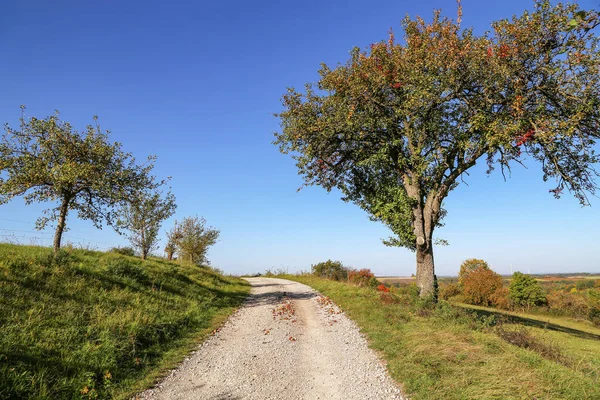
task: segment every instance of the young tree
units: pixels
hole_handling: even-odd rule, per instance
[[[530,308],[532,306],[547,304],[547,298],[539,282],[529,275],[524,274],[520,272],[515,272],[512,277],[509,288],[509,299],[514,306]]]
[[[208,263],[206,256],[209,247],[213,245],[217,242],[220,231],[212,227],[205,227],[206,221],[203,217],[187,217],[177,224],[178,228],[178,236],[176,241],[177,251],[179,259],[200,265]]]
[[[55,253],[59,250],[69,211],[76,210],[80,219],[90,220],[99,229],[103,223],[116,228],[118,206],[140,190],[151,190],[161,185],[150,175],[155,157],[149,157],[147,162],[141,166],[137,165],[131,154],[123,152],[119,143],[109,143],[108,132],[103,132],[97,124],[88,126],[84,132],[78,132],[67,122],[61,121],[57,114],[44,119],[21,117],[21,127],[17,130],[5,125],[5,132],[0,142],[0,204],[22,195],[27,205],[36,202],[49,202],[57,205],[45,211],[44,216],[37,219],[36,228],[43,229],[49,221],[57,221],[53,245]]]
[[[171,230],[167,232],[167,243],[164,250],[167,255],[168,260],[172,262],[174,254],[177,252],[177,244],[181,237],[181,231],[177,222],[175,224]]]
[[[122,214],[119,224],[129,231],[128,237],[132,245],[139,250],[142,259],[146,259],[147,255],[153,250],[157,248],[158,234],[162,222],[174,214],[176,207],[174,195],[168,192],[163,199],[161,192],[156,191],[154,192],[142,191],[130,201],[125,204],[121,212]]]
[[[279,114],[282,129],[274,142],[283,153],[291,153],[307,185],[319,185],[328,190],[339,188],[344,200],[353,202],[368,212],[371,218],[387,225],[395,235],[385,244],[406,247],[416,252],[416,277],[421,296],[434,295],[434,229],[439,226],[445,213],[441,203],[460,182],[463,175],[479,161],[487,161],[489,173],[497,164],[504,170],[526,158],[541,162],[544,179],[557,178],[557,187],[551,191],[557,198],[565,187],[586,205],[586,193],[596,191],[594,163],[599,159],[592,150],[599,136],[600,110],[600,56],[595,29],[599,22],[598,12],[581,10],[578,5],[551,5],[548,0],[536,1],[534,11],[492,24],[494,31],[480,36],[435,12],[432,23],[404,18],[404,42],[398,45],[392,32],[388,41],[373,44],[368,50],[352,49],[350,61],[333,69],[323,64],[317,86],[307,84],[305,94],[290,88],[283,98],[284,111]]]

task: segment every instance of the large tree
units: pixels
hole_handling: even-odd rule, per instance
[[[77,131],[68,122],[61,121],[58,114],[41,119],[21,117],[21,125],[18,130],[5,125],[5,132],[0,142],[0,204],[22,195],[26,203],[50,202],[55,206],[44,211],[44,215],[37,220],[36,228],[43,230],[50,221],[57,221],[53,244],[55,252],[59,250],[69,211],[76,210],[80,219],[90,220],[98,229],[105,223],[116,228],[119,209],[123,202],[133,199],[141,190],[152,190],[162,185],[151,174],[155,157],[151,157],[142,165],[137,165],[133,155],[121,151],[121,144],[109,142],[107,131],[102,131],[94,116],[95,125],[90,125],[82,132]]]
[[[461,7],[457,21],[443,17],[437,10],[431,22],[407,17],[403,20],[404,41],[397,43],[391,31],[389,40],[373,44],[366,50],[353,48],[349,61],[332,69],[323,63],[318,84],[307,84],[304,93],[290,88],[283,98],[284,111],[279,114],[282,128],[274,142],[283,153],[291,153],[307,185],[319,185],[328,190],[339,188],[345,201],[354,202],[368,212],[371,218],[387,225],[395,235],[386,244],[406,247],[416,252],[417,281],[422,297],[434,294],[433,232],[444,216],[443,201],[461,181],[463,175],[479,161],[488,162],[488,173],[498,164],[503,171],[527,159],[541,162],[544,180],[556,179],[558,185],[550,191],[558,198],[565,187],[586,205],[588,192],[593,194],[596,190],[594,165],[599,159],[592,149],[599,136],[600,109],[600,63],[598,39],[594,33],[599,22],[598,12],[581,10],[577,5],[551,5],[549,1],[536,1],[534,11],[493,23],[493,31],[479,36],[460,26]]]
[[[160,191],[141,191],[129,201],[124,204],[121,217],[119,224],[129,231],[128,236],[131,243],[140,253],[142,259],[146,259],[147,255],[153,250],[157,249],[158,235],[162,222],[173,215],[176,209],[175,198],[173,194],[169,192],[163,196]]]

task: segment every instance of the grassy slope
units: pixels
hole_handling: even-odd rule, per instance
[[[243,281],[219,275],[208,269],[179,265],[160,260],[143,261],[132,257],[81,250],[63,252],[53,261],[50,249],[46,248],[0,244],[0,398],[70,399],[75,398],[126,398],[152,383],[165,369],[173,366],[207,334],[217,327],[245,298],[250,287]]]
[[[309,285],[332,298],[359,326],[369,340],[371,346],[378,351],[387,362],[390,373],[402,386],[405,392],[413,399],[600,399],[600,340],[583,335],[533,328],[529,332],[543,342],[556,345],[566,357],[566,362],[560,363],[547,359],[536,353],[507,343],[498,337],[492,329],[481,329],[481,323],[476,324],[473,319],[444,303],[429,316],[408,304],[384,304],[375,290],[355,287],[309,276],[288,277]],[[508,323],[504,329],[517,328]]]
[[[466,309],[485,312],[490,314],[503,315],[510,317],[514,317],[515,321],[523,323],[530,326],[542,326],[546,325],[551,328],[555,327],[558,331],[562,326],[566,330],[575,330],[579,331],[600,337],[600,327],[595,326],[592,322],[563,316],[557,316],[542,314],[536,314],[521,312],[517,312],[502,310],[494,308],[478,306],[461,303],[453,303],[453,304]]]

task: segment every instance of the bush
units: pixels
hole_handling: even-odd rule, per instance
[[[315,275],[321,277],[338,281],[346,281],[348,278],[348,268],[343,265],[342,262],[338,261],[327,260],[327,261],[316,264],[311,266],[312,272]]]
[[[457,296],[461,294],[461,289],[458,283],[448,283],[440,285],[439,293],[439,297],[444,300],[448,300],[453,297]]]
[[[126,246],[124,247],[114,247],[109,250],[109,252],[115,253],[127,256],[135,256],[135,250],[131,247]]]
[[[376,287],[379,283],[370,269],[362,269],[360,270],[350,270],[348,273],[348,281],[353,284],[363,287]]]
[[[600,325],[600,290],[592,290],[592,289],[588,291],[588,304],[589,306],[588,319],[596,325]]]
[[[490,270],[489,266],[486,261],[480,259],[476,259],[472,258],[466,260],[461,264],[458,279],[458,283],[462,286],[466,277],[472,272],[480,268]]]
[[[575,286],[577,290],[582,291],[588,289],[593,288],[595,284],[595,280],[591,279],[585,279],[578,281]]]
[[[480,266],[464,277],[462,285],[465,298],[470,304],[488,306],[493,305],[492,297],[497,290],[502,287],[502,280],[501,276],[488,268]]]
[[[575,293],[560,291],[554,291],[547,296],[547,303],[549,310],[552,314],[572,316],[572,317],[587,318],[589,311],[588,303],[583,296]]]
[[[513,305],[523,307],[529,308],[533,306],[545,305],[547,302],[546,296],[538,281],[529,275],[524,274],[520,272],[515,272],[511,280],[509,290],[509,297]]]
[[[510,309],[511,304],[509,296],[509,289],[506,287],[499,287],[492,295],[490,299],[494,307],[501,309],[506,310]]]

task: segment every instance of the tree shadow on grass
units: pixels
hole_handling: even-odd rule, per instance
[[[532,327],[565,333],[584,339],[595,340],[600,340],[600,335],[579,330],[552,323],[524,317],[506,314],[503,313],[465,307],[464,309],[475,313],[480,317],[488,317],[492,315],[499,319],[510,323],[514,323]]]

